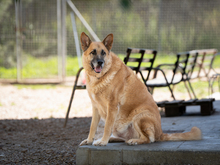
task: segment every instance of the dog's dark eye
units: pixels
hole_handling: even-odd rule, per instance
[[[104,50],[102,50],[101,53],[101,55],[105,55],[106,54]]]
[[[94,49],[91,53],[91,54],[96,55],[96,49]]]

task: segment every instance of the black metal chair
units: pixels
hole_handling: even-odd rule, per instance
[[[210,76],[211,75],[209,75],[212,69],[215,73],[218,73],[214,70],[213,65],[213,63],[218,51],[217,49],[201,49],[199,50],[195,50],[198,54],[197,63],[196,61],[195,69],[199,71],[198,72],[197,74],[192,76],[191,79],[206,77],[208,80]]]
[[[86,85],[80,85],[76,84],[78,83],[78,81],[81,71],[85,68],[81,67],[78,71],[76,77],[72,92],[69,103],[68,109],[66,115],[64,126],[65,128],[68,120],[68,118],[71,107],[73,98],[74,98],[75,90],[78,89],[86,89]]]
[[[175,63],[173,64],[163,64],[159,65],[155,68],[152,68],[152,70],[155,70],[153,79],[147,80],[149,79],[145,79],[144,81],[148,87],[152,88],[152,95],[153,93],[153,88],[158,87],[168,87],[174,100],[175,100],[175,97],[173,93],[173,89],[170,87],[182,82],[184,82],[184,84],[189,94],[190,98],[192,98],[189,88],[187,86],[186,82],[188,82],[190,88],[194,96],[195,99],[196,97],[196,96],[191,84],[190,81],[196,62],[198,54],[197,52],[193,51],[189,52],[178,53],[176,56],[177,58]],[[167,76],[163,68],[164,67],[171,67],[172,74],[171,76]],[[160,72],[162,73],[162,77],[158,77],[157,75],[159,71]]]
[[[148,49],[130,48],[127,48],[127,55],[124,59],[124,63],[129,67],[136,72],[136,74],[140,73],[141,77],[144,81],[149,79],[150,74],[153,67],[154,62],[157,54],[157,51],[156,50]],[[145,71],[147,72],[145,76],[143,73],[143,71]]]

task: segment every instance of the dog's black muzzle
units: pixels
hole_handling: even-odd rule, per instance
[[[100,73],[101,72],[104,65],[104,60],[100,59],[98,60],[93,61],[92,60],[91,65],[93,69],[96,73]]]

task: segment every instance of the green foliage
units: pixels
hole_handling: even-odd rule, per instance
[[[57,57],[43,58],[36,58],[29,55],[26,55],[25,59],[23,62],[22,74],[22,78],[48,78],[57,76],[58,72],[57,63]],[[15,67],[7,69],[3,67],[0,67],[0,78],[9,79],[15,79],[17,76],[17,70]]]
[[[32,119],[37,120],[39,119],[39,118],[37,116]]]
[[[5,69],[7,68],[1,67],[0,68],[0,78],[9,79],[15,79],[17,76],[17,69],[15,68]]]
[[[26,55],[25,61],[23,61],[22,76],[22,78],[34,78],[38,77],[42,78],[50,78],[51,76],[55,76],[54,77],[58,75],[57,62],[57,57],[54,56],[49,58],[36,58],[31,56]],[[78,61],[77,57],[73,57],[67,56],[66,63],[66,75],[69,76],[74,76],[76,75],[79,68]],[[176,60],[176,56],[172,54],[168,55],[162,54],[158,54],[155,61],[154,66],[155,67],[160,64],[165,63],[174,63]],[[7,69],[3,67],[0,67],[0,78],[8,79],[13,78],[15,79],[17,76],[17,69],[15,68],[11,68]],[[220,56],[216,56],[213,65],[214,68],[220,68],[219,64],[220,62]],[[118,54],[119,58],[123,61],[125,55],[121,54]]]
[[[53,89],[57,87],[54,85],[44,85],[46,84],[42,85],[28,85],[16,84],[15,87],[16,85],[17,89],[23,89],[27,88],[35,90],[40,89]]]
[[[13,5],[13,10],[14,8],[13,4],[14,2],[15,1],[5,0],[1,0],[0,3],[0,66],[3,66],[7,68],[12,67],[14,67],[16,64],[14,49],[15,45],[15,19],[14,12],[8,12],[8,11]]]
[[[66,62],[67,66],[66,64],[66,74],[67,76],[71,76],[76,75],[79,68],[79,66],[78,62],[77,57],[72,57],[68,56]]]
[[[11,106],[15,106],[16,105],[13,101],[11,104]]]
[[[213,64],[213,68],[215,69],[216,68],[220,68],[220,54],[216,56],[214,61]]]
[[[56,76],[58,74],[58,70],[57,65],[58,67],[57,61],[58,61],[57,57],[41,58],[37,58],[30,56],[26,56],[26,60],[24,64],[24,66],[22,70],[22,78],[39,78],[37,77],[43,78],[47,78],[51,76]]]
[[[93,1],[85,0],[75,0],[73,2],[88,23],[99,37],[102,39],[109,33],[114,33],[114,38],[113,51],[117,53],[124,53],[127,47],[145,48],[156,49],[162,54],[157,56],[154,66],[165,62],[170,63],[176,60],[170,56],[164,54],[168,52],[176,53],[182,51],[188,51],[194,49],[215,48],[219,49],[220,37],[220,33],[219,29],[220,23],[220,12],[217,5],[219,5],[216,0],[211,3],[204,1],[190,1],[186,3],[179,1],[167,1],[151,0],[134,2],[129,0],[107,0],[103,1],[97,0]],[[57,55],[57,21],[56,8],[56,3],[51,0],[45,1],[22,0],[23,15],[24,17],[22,27],[24,31],[21,31],[22,47],[22,78],[47,78],[57,76],[58,72],[57,67],[57,58],[53,57],[46,59],[41,57]],[[15,21],[15,1],[5,0],[0,0],[0,78],[12,79],[16,78],[16,50]],[[70,15],[70,8],[67,7],[66,23],[67,37],[67,54],[70,56],[75,56],[75,46]],[[78,62],[71,57],[67,57],[66,73],[68,77],[77,73],[78,67]],[[76,24],[79,36],[82,31],[88,32],[79,19],[76,16]],[[213,67],[219,67],[215,62]]]

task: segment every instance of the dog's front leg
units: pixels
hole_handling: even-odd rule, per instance
[[[97,141],[92,144],[97,146],[98,145],[100,146],[107,145],[108,142],[112,132],[112,130],[115,120],[117,114],[117,110],[118,110],[117,106],[108,106],[107,115],[105,123],[104,132],[102,139]]]
[[[92,121],[91,122],[90,131],[87,139],[83,140],[80,144],[80,146],[85,145],[91,145],[93,143],[95,134],[97,129],[98,124],[100,120],[100,116],[98,112],[97,108],[93,107]]]

